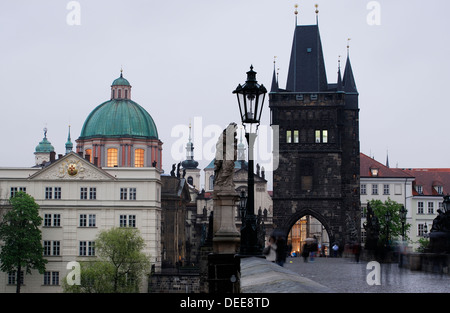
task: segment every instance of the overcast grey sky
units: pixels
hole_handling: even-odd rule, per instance
[[[156,1],[132,0],[78,0],[80,25],[68,25],[67,16],[76,12],[66,7],[70,1],[60,0],[1,1],[0,8],[0,90],[1,94],[0,137],[0,166],[34,166],[34,148],[42,140],[44,127],[48,127],[48,137],[58,153],[63,153],[69,123],[74,144],[89,113],[99,104],[109,99],[111,82],[120,75],[120,67],[132,86],[132,99],[144,107],[155,120],[163,146],[163,166],[167,174],[175,161],[171,149],[179,138],[172,135],[175,125],[188,125],[190,120],[202,121],[203,143],[211,139],[205,129],[210,125],[224,127],[233,121],[239,122],[237,103],[232,92],[239,83],[244,83],[249,66],[253,64],[259,82],[270,88],[274,55],[277,59],[280,88],[285,87],[295,22],[293,5],[299,3],[298,24],[315,24],[314,4],[319,3],[319,22],[329,84],[336,81],[338,55],[342,55],[345,64],[347,38],[351,38],[350,56],[360,97],[360,131],[361,151],[384,163],[387,149],[391,166],[408,167],[450,167],[450,153],[448,116],[450,112],[447,89],[449,84],[450,63],[449,26],[450,2],[442,0],[378,0],[380,25],[369,25],[367,16],[376,12],[368,7],[370,0],[317,0],[313,1],[269,0],[189,0]],[[202,155],[196,155],[202,169],[211,161]],[[267,101],[263,114],[265,125],[270,120]]]

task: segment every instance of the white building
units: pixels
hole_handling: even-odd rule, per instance
[[[36,166],[29,168],[0,168],[0,214],[9,207],[9,198],[17,191],[24,191],[33,197],[40,207],[40,216],[44,219],[41,227],[44,255],[48,261],[44,276],[35,271],[30,275],[25,275],[22,292],[62,292],[62,281],[72,269],[67,269],[68,262],[75,261],[93,260],[96,256],[95,249],[95,239],[99,231],[117,227],[134,227],[138,229],[146,244],[144,251],[157,272],[161,266],[161,159],[162,143],[159,139],[155,123],[146,110],[131,99],[131,86],[121,74],[111,85],[111,99],[99,105],[88,115],[77,143],[77,153],[71,152],[73,146],[69,136],[66,146],[66,154],[56,159],[54,149],[48,140],[46,130],[43,139],[35,149]],[[0,292],[15,292],[15,274],[0,272]],[[147,292],[147,281],[145,277],[141,287],[142,292]]]

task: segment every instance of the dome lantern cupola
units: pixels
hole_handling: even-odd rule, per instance
[[[111,99],[131,99],[131,86],[127,79],[123,78],[123,72],[121,68],[121,72],[120,77],[114,80],[111,86]]]

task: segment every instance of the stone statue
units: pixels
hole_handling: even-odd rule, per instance
[[[365,249],[370,250],[376,250],[379,237],[379,235],[380,227],[378,219],[370,205],[368,202],[367,207],[367,215],[366,222],[364,222],[363,226],[366,231],[366,240]]]
[[[234,174],[235,162],[237,158],[237,141],[236,137],[237,133],[237,125],[234,123],[230,123],[220,136],[217,142],[216,147],[216,155],[214,165],[215,165],[214,172],[214,187],[226,187],[234,189],[233,174]]]
[[[172,166],[172,169],[170,173],[172,177],[175,177],[175,172],[176,166],[174,163]]]
[[[177,165],[176,174],[177,178],[180,178],[181,173],[180,172],[181,163],[180,161]]]

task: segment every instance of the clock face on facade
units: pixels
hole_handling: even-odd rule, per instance
[[[77,165],[74,163],[70,163],[68,166],[68,167],[67,171],[70,176],[74,176],[77,175],[78,171]]]

